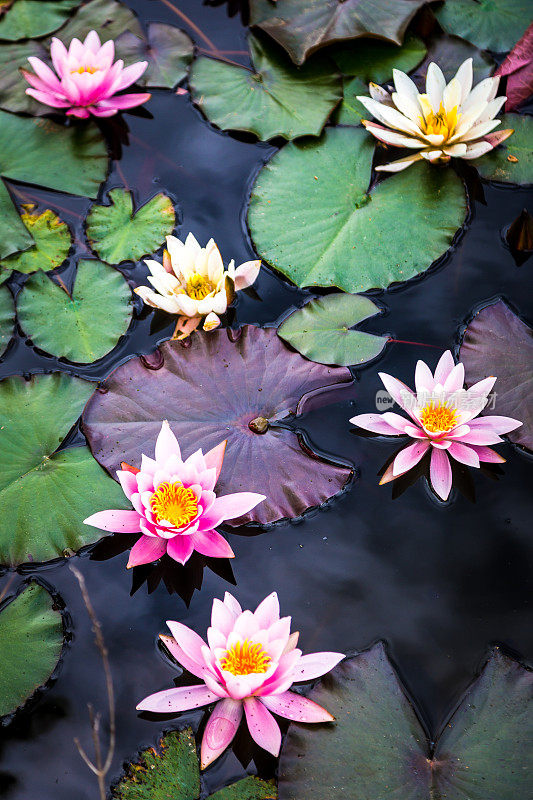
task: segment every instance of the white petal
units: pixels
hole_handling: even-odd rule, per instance
[[[395,92],[392,96],[393,101],[398,110],[418,125],[420,122],[422,115],[421,109],[417,101],[408,95]]]
[[[488,103],[495,95],[490,96],[494,90],[494,78],[486,78],[477,85],[471,92],[462,105],[461,112],[465,113],[473,107],[482,102]]]
[[[473,58],[468,58],[461,64],[454,78],[461,84],[461,103],[465,101],[472,88],[473,80]]]
[[[507,96],[501,96],[492,100],[488,103],[483,111],[479,116],[475,122],[480,123],[493,119],[497,115],[507,99]]]
[[[392,105],[392,99],[390,94],[387,90],[375,83],[371,82],[369,85],[369,91],[371,98],[381,103],[388,105]]]
[[[458,143],[450,146],[443,147],[443,152],[447,155],[454,157],[464,157],[467,151],[467,145],[462,143]]]
[[[364,121],[364,126],[377,138],[385,143],[400,147],[406,147],[416,149],[420,149],[426,145],[418,139],[405,135],[384,127],[374,124],[370,122]]]
[[[425,159],[433,163],[439,160],[443,156],[442,150],[428,150],[421,152],[421,156]]]
[[[443,104],[446,112],[450,112],[455,108],[459,107],[461,100],[461,85],[457,79],[453,78],[445,88],[443,94]]]
[[[357,98],[377,120],[388,126],[401,131],[419,135],[420,131],[419,127],[401,113],[396,109],[379,103],[376,101],[364,96],[358,96]]]
[[[399,172],[405,169],[409,166],[416,161],[420,160],[423,156],[419,153],[415,153],[408,156],[394,161],[386,165],[376,167],[376,171],[393,172]]]
[[[393,69],[393,77],[396,93],[406,96],[414,102],[417,103],[417,99],[419,95],[418,89],[412,79],[402,71],[397,69]]]
[[[161,309],[171,314],[177,314],[181,313],[179,308],[176,303],[174,298],[163,297],[152,290],[148,287],[141,286],[134,289],[134,292],[141,297],[144,302],[152,307]]]
[[[473,126],[468,133],[464,134],[461,138],[461,142],[466,142],[476,140],[481,138],[492,131],[500,124],[501,120],[489,120],[489,121]]]
[[[433,62],[428,65],[426,80],[426,93],[432,106],[434,111],[438,111],[443,98],[444,90],[446,86],[446,82],[442,71],[438,65]]]
[[[467,146],[467,153],[461,158],[468,160],[474,159],[479,157],[489,152],[494,148],[489,142],[483,140]]]

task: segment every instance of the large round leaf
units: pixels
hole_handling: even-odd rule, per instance
[[[75,447],[55,452],[76,420],[94,387],[90,383],[62,374],[33,376],[29,381],[17,376],[0,381],[0,451],[2,455],[2,469],[0,473],[0,563],[15,565],[29,561],[40,562],[63,556],[66,551],[74,551],[99,539],[99,533],[82,523],[85,518],[99,508],[128,508],[127,500],[117,483],[110,479],[94,460],[87,447]]]
[[[290,413],[302,411],[306,395],[352,381],[349,371],[343,368],[329,368],[309,362],[287,348],[274,331],[245,325],[237,342],[233,344],[224,330],[194,335],[188,348],[175,341],[166,342],[160,349],[163,365],[153,370],[143,357],[131,360],[116,370],[103,382],[104,392],[96,392],[84,411],[83,426],[95,457],[112,473],[122,461],[139,466],[142,453],[152,456],[162,419],[168,420],[186,456],[201,447],[205,452],[226,439],[226,456],[216,492],[258,491],[268,498],[238,521],[227,523],[233,525],[251,521],[267,523],[300,515],[308,508],[320,504],[340,491],[351,477],[351,470],[308,455],[293,432],[275,424]]]
[[[368,94],[368,85],[359,78],[355,77],[353,78],[345,78],[343,81],[343,100],[334,113],[333,119],[336,125],[351,125],[355,126],[360,124],[362,119],[368,118],[368,112],[362,104],[357,98],[359,96]]]
[[[333,786],[336,797],[372,800],[388,797],[404,800],[427,800],[432,797],[453,800],[515,800],[528,794],[529,779],[525,761],[530,760],[532,729],[531,703],[533,682],[531,672],[496,650],[447,722],[435,746],[430,748],[424,730],[387,657],[382,644],[378,643],[369,650],[345,661],[321,681],[310,694],[311,699],[328,709],[336,718],[335,724],[318,727],[292,723],[282,749],[279,779],[279,800],[329,800]]]
[[[147,25],[147,41],[141,40],[133,34],[127,31],[119,36],[115,43],[117,56],[123,59],[127,65],[140,60],[148,60],[148,66],[144,74],[138,79],[137,83],[144,86],[169,88],[173,88],[186,76],[188,67],[194,55],[194,45],[188,34],[172,25],[154,22]]]
[[[456,35],[471,42],[482,49],[486,49],[495,52],[507,52],[521,38],[531,18],[531,5],[529,0],[446,0],[445,4],[435,12],[440,24],[447,33]]]
[[[68,44],[75,37],[83,40],[90,30],[96,30],[102,42],[117,38],[123,33],[128,31],[141,39],[143,38],[143,31],[134,13],[124,4],[115,0],[90,0],[92,1],[80,6],[61,31],[61,40]]]
[[[495,402],[489,413],[512,417],[523,422],[522,426],[507,435],[510,440],[533,451],[533,331],[509,307],[503,300],[498,300],[479,311],[466,328],[460,350],[460,360],[465,364],[465,378],[468,386],[489,376],[496,376],[497,380],[494,387]]]
[[[79,4],[79,0],[15,0],[7,10],[4,16],[0,18],[0,40],[12,41],[29,38],[41,37],[58,29],[65,21],[69,15],[72,8]]]
[[[154,253],[165,242],[165,236],[171,234],[175,225],[175,211],[171,199],[163,193],[157,194],[134,212],[132,193],[123,189],[114,189],[109,191],[110,205],[93,205],[87,217],[87,237],[93,250],[107,263],[118,264],[124,261],[137,261],[145,255]]]
[[[14,270],[24,273],[30,273],[38,270],[49,271],[59,266],[65,261],[72,243],[72,239],[68,225],[64,222],[49,208],[40,213],[33,204],[22,205],[21,220],[34,240],[34,244],[25,251],[11,255],[0,261],[0,266],[5,269]]]
[[[482,178],[495,181],[522,185],[527,184],[533,184],[533,121],[529,115],[509,114],[501,115],[501,124],[495,132],[495,134],[501,129],[513,128],[514,132],[505,142],[487,154],[472,162],[477,168]]]
[[[29,85],[20,72],[21,68],[29,69],[28,57],[33,56],[38,57],[42,60],[47,60],[47,52],[41,43],[31,40],[12,44],[1,44],[0,49],[0,108],[17,113],[22,112],[38,115],[47,113],[50,109],[25,93]]]
[[[36,347],[50,354],[80,363],[90,363],[102,357],[116,346],[119,339],[128,329],[132,312],[131,291],[121,273],[96,260],[81,260],[78,266],[75,282],[70,296],[46,274],[38,273],[29,279],[17,299],[18,316],[21,327]]]
[[[90,197],[96,197],[100,184],[105,178],[108,160],[107,149],[101,133],[94,123],[65,127],[44,119],[23,118],[0,110],[0,177],[26,182],[54,190]],[[34,242],[14,207],[5,185],[0,180],[0,258],[30,247]]]
[[[468,58],[472,58],[474,81],[475,85],[493,74],[495,63],[489,54],[479,49],[470,43],[455,36],[451,36],[441,33],[434,33],[428,42],[428,52],[426,57],[415,71],[414,79],[419,85],[420,91],[425,91],[427,72],[430,63],[434,62],[438,64],[448,83],[455,75],[460,65]]]
[[[6,348],[14,333],[15,315],[15,309],[12,295],[7,286],[0,286],[0,357],[2,356]]]
[[[312,300],[302,308],[295,311],[278,327],[278,335],[306,357],[315,362],[342,366],[359,365],[377,357],[388,342],[388,336],[378,336],[356,330],[349,329],[366,319],[380,313],[380,309],[367,297],[347,294],[333,294],[322,298]]]
[[[263,141],[278,135],[290,140],[304,135],[319,135],[331,112],[342,96],[340,76],[334,73],[331,61],[319,58],[298,69],[282,51],[274,45],[269,45],[250,35],[249,42],[253,70],[242,66],[232,65],[207,57],[197,59],[193,65],[189,81],[194,102],[200,107],[210,121],[222,129],[243,130],[256,134]]]
[[[407,25],[418,9],[424,4],[425,0],[323,0],[319,3],[314,0],[269,0],[250,0],[250,22],[264,30],[286,49],[297,64],[301,64],[309,54],[318,48],[336,41],[365,36],[374,36],[401,44]]]
[[[358,77],[367,83],[372,81],[380,84],[392,78],[394,67],[407,73],[414,69],[424,58],[427,52],[424,42],[412,33],[408,33],[401,46],[391,42],[377,39],[361,39],[336,48],[331,54],[344,76]]]
[[[61,614],[54,606],[52,598],[46,589],[33,581],[15,598],[2,607],[0,614],[0,640],[2,644],[2,668],[0,672],[0,717],[13,712],[20,706],[41,686],[45,684],[54,670],[60,656],[63,642],[63,628]]]
[[[354,293],[406,280],[424,271],[449,248],[466,215],[467,203],[462,183],[453,170],[436,168],[424,163],[416,164],[405,171],[381,181],[368,192],[374,143],[364,129],[340,128],[326,130],[319,142],[291,143],[275,154],[258,175],[251,196],[248,221],[256,249],[261,257],[300,286],[333,286]]]

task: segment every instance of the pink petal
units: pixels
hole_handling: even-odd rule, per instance
[[[459,442],[452,442],[449,447],[448,450],[449,455],[459,462],[472,467],[479,467],[479,456],[473,448]]]
[[[215,528],[226,519],[234,519],[241,516],[251,510],[260,502],[267,498],[263,495],[250,492],[242,492],[226,495],[221,497],[217,497],[209,511],[202,516],[201,521],[201,529],[204,530]]]
[[[118,470],[116,474],[118,478],[125,495],[130,499],[132,495],[138,493],[138,489],[137,482],[135,474],[128,470]]]
[[[257,607],[253,615],[256,623],[257,623],[260,629],[267,629],[280,620],[280,607],[277,593],[274,591],[263,600]]]
[[[145,71],[148,65],[147,61],[141,61],[124,68],[121,72],[120,80],[118,84],[115,88],[115,91],[120,91],[134,84],[142,75]]]
[[[205,531],[198,531],[190,536],[193,542],[194,549],[205,556],[217,558],[233,558],[235,555],[230,546],[223,536],[213,529]]]
[[[257,278],[260,270],[261,262],[260,260],[255,260],[246,262],[241,265],[235,270],[234,277],[234,282],[235,290],[238,291],[251,286]]]
[[[393,464],[393,476],[397,477],[406,472],[420,462],[430,446],[430,442],[426,439],[417,441],[401,450],[395,458]]]
[[[493,415],[476,418],[468,423],[471,430],[488,430],[500,435],[505,434],[517,428],[523,423],[511,417]]]
[[[144,711],[149,711],[159,713],[176,713],[204,706],[218,700],[217,696],[207,689],[206,685],[197,685],[199,686],[180,687],[166,690],[155,693],[145,698],[136,706],[137,710]]]
[[[214,598],[212,606],[211,623],[212,627],[222,632],[227,637],[232,630],[237,616],[237,614],[232,611],[228,605],[217,598]]]
[[[443,386],[444,391],[448,393],[452,393],[456,392],[462,388],[464,383],[464,365],[459,362],[452,370],[447,377]]]
[[[98,102],[98,108],[106,110],[124,110],[141,105],[151,98],[151,93],[136,93],[134,94],[127,94],[113,97],[109,99],[102,100]]]
[[[167,552],[170,557],[182,564],[186,563],[194,551],[194,544],[190,535],[177,535],[167,540]]]
[[[167,547],[166,540],[154,537],[143,535],[135,544],[131,549],[127,566],[128,569],[138,565],[151,563],[159,559],[165,554]]]
[[[282,717],[298,722],[311,723],[316,723],[331,722],[335,719],[328,711],[309,699],[289,691],[281,694],[261,697],[261,703],[271,711]]]
[[[137,512],[133,510],[106,510],[94,514],[84,520],[84,524],[90,525],[103,530],[119,533],[137,533],[141,532],[140,523],[141,518]]]
[[[247,723],[251,736],[258,745],[269,752],[274,756],[278,756],[281,745],[281,732],[277,723],[274,718],[262,702],[254,697],[249,697],[244,700],[244,705]]]
[[[432,372],[428,366],[424,361],[420,360],[417,363],[415,370],[415,384],[417,395],[425,393],[431,394],[434,388],[435,384]]]
[[[66,66],[67,56],[67,51],[64,44],[57,38],[53,36],[51,44],[50,52],[54,68],[59,76],[62,74]]]
[[[46,92],[38,89],[29,88],[24,91],[27,95],[31,96],[39,102],[54,108],[65,108],[69,106],[71,102],[60,99],[51,93]]]
[[[506,459],[501,456],[495,451],[490,448],[485,446],[481,446],[471,445],[470,448],[476,452],[479,458],[480,462],[495,463],[505,463]]]
[[[378,373],[387,391],[399,406],[409,414],[414,421],[418,423],[418,421],[412,412],[416,405],[416,397],[412,390],[407,385],[393,377],[385,373]]]
[[[399,433],[398,429],[387,422],[381,414],[373,413],[363,414],[357,415],[349,420],[353,424],[359,427],[374,433],[386,435],[398,435]]]
[[[432,449],[430,468],[430,480],[433,487],[438,496],[443,500],[447,500],[451,489],[452,481],[452,473],[449,459],[445,451],[433,448]]]
[[[73,116],[82,119],[87,119],[90,115],[91,111],[86,108],[71,108],[66,112],[67,116]]]
[[[91,30],[87,35],[83,43],[84,47],[91,51],[92,53],[96,54],[100,50],[101,44],[99,36],[95,30]]]
[[[177,643],[173,637],[162,634],[161,633],[159,637],[160,638],[172,655],[187,671],[199,678],[203,680],[203,674],[205,667],[205,663],[199,664],[188,656],[185,652]]]
[[[30,56],[28,60],[37,76],[38,76],[47,89],[60,94],[63,94],[61,84],[54,72],[39,58]]]
[[[446,350],[439,360],[434,375],[434,383],[444,385],[445,381],[449,374],[455,366],[453,356],[450,350]]]
[[[209,469],[216,469],[216,476],[215,485],[218,480],[221,471],[227,443],[227,440],[225,440],[206,453],[204,457],[206,466]]]
[[[172,431],[167,420],[164,420],[156,441],[155,450],[155,460],[160,464],[164,464],[171,456],[176,455],[181,459],[181,451],[176,437]]]
[[[293,672],[293,677],[294,681],[305,681],[314,679],[323,675],[332,669],[344,658],[344,654],[335,652],[319,652],[301,656],[297,666]]]
[[[492,431],[481,428],[482,429],[472,429],[467,433],[461,436],[454,435],[453,437],[448,437],[459,440],[465,444],[488,445],[499,443],[503,441],[500,436]],[[473,426],[471,422],[469,426]]]
[[[188,660],[194,663],[197,668],[206,664],[202,654],[202,649],[206,646],[204,640],[194,631],[180,622],[167,620],[167,624],[177,645],[183,652]],[[189,667],[179,660],[188,670]]]
[[[227,698],[218,702],[206,725],[201,746],[201,769],[203,770],[219,757],[232,741],[236,733],[242,718],[243,703]]]
[[[397,430],[397,434],[398,433],[406,434],[408,428],[413,428],[412,424],[405,418],[400,415],[393,412],[385,412],[382,416],[384,421],[388,423]]]

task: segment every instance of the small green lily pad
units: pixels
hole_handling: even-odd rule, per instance
[[[75,37],[82,41],[91,30],[96,30],[102,42],[115,39],[128,30],[139,38],[143,39],[143,31],[135,14],[124,4],[115,0],[94,0],[82,5],[76,0],[75,4],[78,8],[71,18],[61,30],[61,40],[68,43]]]
[[[381,84],[392,77],[394,68],[398,69],[407,73],[414,69],[425,58],[427,50],[422,40],[409,32],[400,46],[392,42],[375,39],[360,39],[336,48],[331,54],[343,74],[349,77],[358,77],[366,83],[374,82]]]
[[[109,264],[118,264],[125,261],[137,261],[146,255],[152,254],[164,244],[165,237],[171,234],[174,229],[176,219],[174,207],[170,198],[163,193],[157,194],[134,212],[132,193],[122,188],[109,190],[110,205],[93,204],[87,217],[87,237],[93,250],[101,259]]]
[[[22,205],[21,219],[34,241],[34,245],[22,252],[14,254],[0,261],[0,266],[5,269],[14,270],[24,273],[31,273],[39,270],[48,271],[58,267],[65,261],[72,243],[72,237],[68,225],[64,222],[49,208],[40,213],[35,205],[31,204]]]
[[[7,286],[0,285],[0,357],[2,356],[14,333],[15,317],[15,308],[12,294]]]
[[[139,85],[151,87],[173,88],[186,77],[188,68],[193,58],[194,52],[194,44],[188,34],[176,27],[168,24],[154,22],[147,25],[147,41],[141,39],[129,32],[120,35],[115,42],[116,53],[127,65],[140,60],[148,60],[148,66],[145,72],[137,81]]]
[[[125,334],[130,324],[132,311],[132,298],[131,291],[121,273],[97,260],[83,260],[79,262],[71,297],[48,276],[40,272],[29,279],[17,299],[18,316],[21,327],[36,347],[50,354],[80,363],[91,363],[102,357],[115,347],[121,336]]]
[[[0,19],[0,40],[13,41],[44,36],[57,30],[67,19],[72,9],[78,4],[79,0],[14,0]]]
[[[55,608],[53,599],[45,588],[36,582],[31,582],[13,599],[3,606],[0,612],[0,640],[2,644],[2,668],[0,672],[0,717],[13,712],[27,701],[35,691],[47,682],[55,668],[60,657],[63,643],[63,627],[61,613]]]
[[[522,185],[533,184],[533,119],[528,115],[511,114],[501,115],[501,123],[494,133],[504,129],[513,128],[515,132],[494,150],[471,163],[477,168],[481,177],[487,180]]]
[[[379,336],[356,330],[349,330],[368,318],[380,313],[380,309],[367,296],[344,294],[330,294],[322,298],[313,299],[302,308],[292,313],[277,329],[278,335],[303,355],[315,362],[330,365],[344,366],[359,365],[377,357],[382,351],[388,340],[388,336]]]
[[[499,53],[509,51],[525,31],[531,18],[531,5],[529,0],[446,0],[445,4],[434,12],[443,29],[449,34],[458,36],[471,42],[480,48]]]
[[[368,85],[359,78],[356,77],[352,78],[345,78],[343,82],[343,99],[341,103],[335,111],[333,118],[336,125],[349,125],[356,126],[360,124],[362,119],[368,118],[368,112],[357,97],[361,95],[367,96],[368,92]]]
[[[335,73],[329,60],[322,58],[313,59],[301,68],[297,68],[280,48],[250,35],[249,42],[253,70],[243,66],[233,65],[207,57],[198,58],[192,66],[189,82],[193,100],[212,123],[224,130],[245,130],[257,135],[260,140],[267,140],[278,135],[290,140],[305,135],[319,135],[331,112],[342,96],[340,75]]]

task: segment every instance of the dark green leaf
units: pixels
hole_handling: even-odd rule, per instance
[[[35,56],[46,62],[49,60],[47,52],[40,42],[30,41],[11,44],[1,44],[0,49],[0,108],[17,113],[23,112],[35,115],[41,115],[49,112],[49,108],[26,94],[26,89],[29,85],[20,72],[20,68],[30,69],[30,65],[27,59],[31,56]]]
[[[72,8],[78,5],[79,0],[14,0],[13,4],[8,8],[4,16],[0,18],[0,40],[14,41],[22,39],[40,37],[56,31],[65,21],[68,17]]]
[[[159,87],[172,89],[185,78],[189,64],[192,60],[194,52],[194,44],[187,34],[174,26],[162,23],[149,23],[147,31],[147,42],[128,32],[121,35],[115,42],[117,55],[127,64],[146,59],[149,63],[146,71],[137,82],[140,86]]]
[[[439,23],[447,33],[458,36],[471,42],[479,48],[497,52],[505,52],[511,49],[525,31],[531,18],[531,5],[529,0],[446,0],[446,3],[435,12]]]
[[[424,58],[427,52],[424,43],[412,33],[408,33],[401,46],[390,42],[377,39],[360,39],[332,50],[331,55],[344,75],[350,77],[358,77],[366,83],[373,82],[381,84],[392,77],[394,68],[398,69],[407,73],[413,70]]]
[[[65,261],[72,243],[72,238],[68,226],[49,208],[39,214],[34,204],[23,205],[22,221],[32,237],[34,244],[26,250],[20,253],[14,254],[0,261],[0,266],[5,269],[14,270],[24,273],[30,273],[38,270],[49,271],[59,266]]]
[[[277,796],[277,791],[274,783],[265,781],[253,776],[249,776],[234,784],[220,790],[209,796],[208,800],[276,800]]]
[[[362,119],[368,118],[368,112],[356,97],[363,95],[368,96],[368,85],[359,78],[355,77],[353,78],[345,78],[343,82],[343,98],[342,102],[334,112],[334,120],[337,125],[347,125],[356,126],[360,124]]]
[[[7,286],[0,286],[0,357],[2,356],[6,348],[14,333],[15,317],[15,310],[13,297]]]
[[[124,4],[115,0],[92,0],[86,4],[81,5],[69,21],[61,30],[61,40],[68,46],[73,38],[84,39],[89,32],[93,29],[97,31],[102,42],[117,38],[121,34],[128,31],[142,40],[143,36],[142,29],[134,13]]]
[[[497,134],[501,130],[512,128],[514,132],[505,142],[487,154],[472,162],[477,169],[482,178],[499,182],[512,183],[522,185],[533,184],[533,119],[528,115],[511,114],[500,115],[501,123],[493,133]]]

